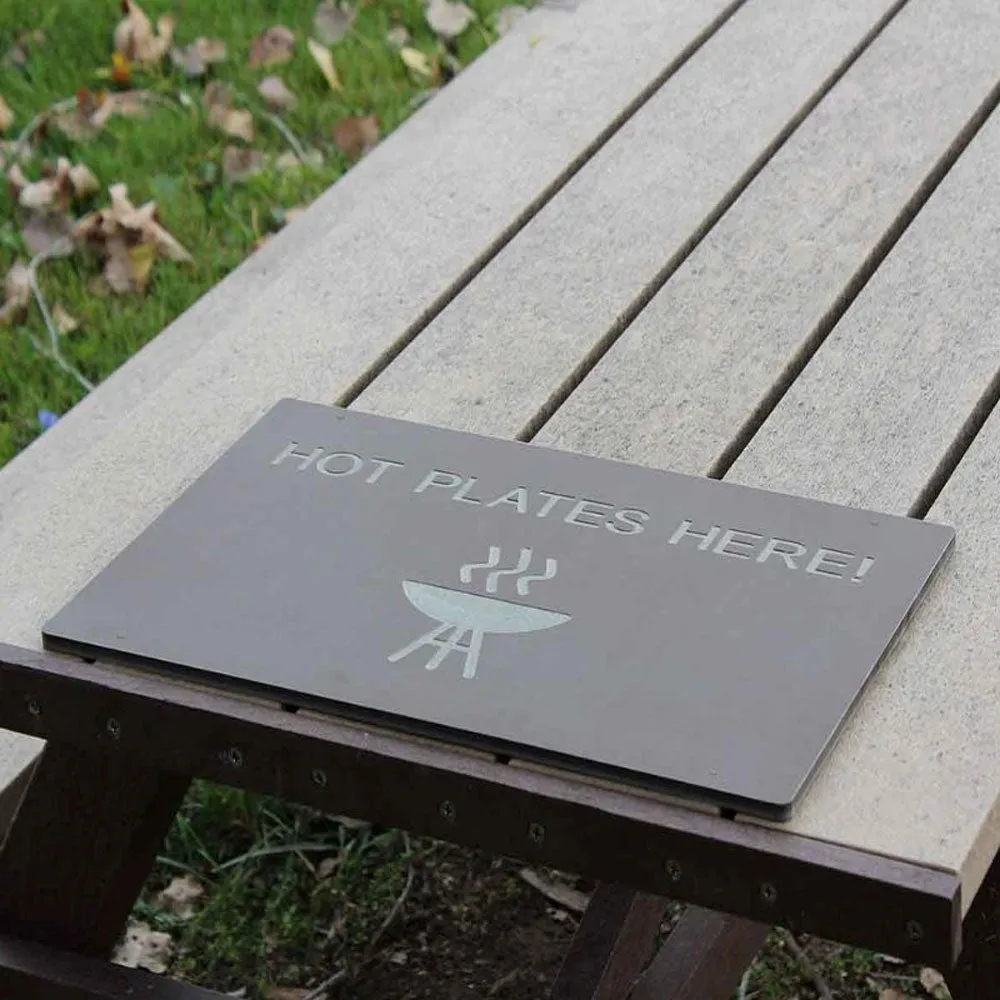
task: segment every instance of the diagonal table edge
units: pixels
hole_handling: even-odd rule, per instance
[[[575,776],[511,766],[484,755],[375,730],[327,716],[283,711],[275,704],[73,657],[0,644],[0,727],[82,748],[98,746],[168,771],[276,795],[303,804],[561,868],[764,923],[774,924],[949,969],[961,952],[961,883],[959,875],[652,799],[634,791],[591,784]]]

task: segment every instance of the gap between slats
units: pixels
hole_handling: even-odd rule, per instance
[[[379,355],[348,387],[336,400],[335,405],[346,407],[351,405],[490,263],[586,165],[699,50],[717,33],[734,14],[751,0],[734,0],[667,65],[564,169],[522,212],[517,215],[487,249],[477,256],[455,281],[417,317],[404,333]],[[893,15],[909,0],[900,0],[889,14]]]
[[[714,228],[749,186],[828,94],[849,71],[869,47],[905,7],[909,0],[898,0],[873,26],[822,85],[803,105],[732,187],[700,225],[651,280],[618,319],[574,368],[516,436],[519,441],[531,441],[572,394],[682,265]],[[712,478],[721,477],[713,469]]]

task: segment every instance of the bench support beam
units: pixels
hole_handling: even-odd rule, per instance
[[[600,883],[595,890],[550,993],[550,1000],[621,1000],[626,997],[651,955],[660,924],[669,904],[664,898],[626,888],[618,884]]]
[[[733,993],[745,972],[762,946],[769,930],[766,925],[696,907],[688,907],[678,923],[630,995],[630,1000],[727,1000]]]
[[[188,778],[135,764],[127,755],[109,752],[99,745],[84,749],[49,741],[36,764],[0,852],[0,933],[87,955],[107,957],[115,945],[189,784]]]
[[[1000,981],[1000,854],[994,860],[963,922],[962,935],[963,947],[955,967],[946,978],[953,1000],[988,1000],[996,995],[997,985]]]

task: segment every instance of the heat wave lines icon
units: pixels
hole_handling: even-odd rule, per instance
[[[432,629],[388,656],[388,661],[394,663],[427,646],[433,651],[425,665],[426,670],[436,670],[451,652],[464,656],[463,679],[475,678],[485,634],[521,634],[549,629],[569,621],[570,615],[503,599],[412,580],[403,580],[402,586],[405,596],[415,608],[437,623]],[[545,557],[543,573],[529,573],[534,556],[531,548],[521,547],[517,562],[508,568],[500,568],[502,554],[500,546],[490,546],[487,560],[482,563],[469,563],[460,567],[459,578],[462,583],[471,584],[475,571],[486,571],[484,589],[488,595],[498,593],[501,578],[510,577],[519,596],[527,597],[533,584],[553,579],[559,570],[556,558]]]

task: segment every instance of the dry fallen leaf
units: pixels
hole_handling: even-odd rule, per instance
[[[127,60],[147,65],[157,65],[169,48],[173,36],[174,18],[166,14],[158,20],[155,33],[149,18],[133,0],[122,0],[122,8],[125,15],[114,32],[114,46],[116,51]]]
[[[283,213],[285,225],[289,224],[306,213],[309,206],[307,205],[300,205],[285,209]]]
[[[247,142],[252,142],[254,135],[254,123],[251,111],[232,108],[233,96],[231,88],[215,80],[206,87],[203,98],[209,124],[232,136],[244,139]]]
[[[529,868],[524,868],[519,873],[520,878],[552,902],[566,909],[576,913],[582,913],[586,910],[589,899],[587,894],[564,884],[547,878],[534,870]]]
[[[188,252],[156,219],[156,202],[149,202],[137,208],[129,201],[127,185],[115,184],[109,188],[110,206],[81,219],[73,226],[73,239],[76,244],[93,248],[104,261],[104,281],[117,294],[142,293],[148,284],[154,262],[161,255],[173,260],[185,262],[193,260]]]
[[[9,193],[13,199],[17,199],[22,191],[30,182],[17,162],[8,168],[5,176],[7,181]]]
[[[21,206],[28,209],[37,209],[46,207],[53,204],[59,191],[59,184],[55,178],[44,178],[36,182],[30,182],[21,189],[18,200]]]
[[[290,151],[280,154],[274,162],[274,167],[280,171],[284,171],[300,169],[304,166],[315,168],[321,167],[324,161],[322,153],[314,148],[307,151],[303,160],[295,153]]]
[[[498,35],[502,36],[509,32],[514,26],[519,21],[527,14],[526,8],[518,5],[510,5],[500,9],[497,13],[495,19],[495,29]]]
[[[355,15],[353,10],[344,8],[334,0],[323,0],[317,8],[314,17],[314,31],[317,38],[325,45],[332,45],[339,41],[350,29],[353,23]]]
[[[33,210],[28,212],[21,234],[26,247],[33,257],[43,253],[53,256],[68,256],[73,250],[73,222],[63,213],[44,210]]]
[[[298,104],[298,99],[288,88],[280,77],[272,75],[264,78],[257,87],[259,92],[270,109],[276,111],[293,110]]]
[[[173,878],[166,888],[161,891],[157,898],[158,905],[184,919],[188,919],[193,916],[196,910],[195,902],[203,896],[205,891],[204,886],[188,875]]]
[[[228,146],[223,153],[222,166],[224,176],[233,183],[240,183],[264,170],[265,158],[262,152],[246,147]]]
[[[887,988],[880,991],[879,996],[879,1000],[912,1000],[909,996],[894,988]]]
[[[265,994],[265,1000],[303,1000],[311,994],[311,990],[303,988],[273,987],[269,987]]]
[[[400,49],[405,46],[410,42],[411,38],[410,34],[406,27],[402,25],[394,25],[386,34],[386,40],[392,48]]]
[[[100,190],[100,184],[97,178],[85,164],[79,163],[70,168],[69,177],[74,193],[78,197],[85,197]]]
[[[0,98],[0,132],[5,132],[13,123],[15,119],[13,111],[1,95]]]
[[[9,325],[17,321],[27,308],[31,299],[31,286],[30,269],[19,261],[14,263],[4,279],[4,304],[0,309],[0,325]]]
[[[73,332],[79,328],[79,320],[73,316],[63,307],[61,303],[56,303],[52,311],[52,317],[56,327],[60,335],[67,335]]]
[[[433,71],[429,57],[425,53],[418,49],[411,47],[404,47],[400,49],[400,56],[407,68],[419,75],[429,78],[433,76]]]
[[[441,37],[447,39],[453,39],[462,34],[476,17],[475,13],[464,3],[454,0],[430,0],[425,13],[426,20],[434,32]]]
[[[371,150],[377,144],[379,136],[379,128],[376,116],[372,115],[365,116],[351,116],[341,119],[333,129],[333,141],[340,151],[350,158],[363,155]]]
[[[113,115],[120,115],[128,117],[146,116],[154,99],[150,91],[134,90],[110,94],[90,92],[83,88],[77,95],[75,107],[56,114],[54,124],[72,140],[83,141],[93,138]]]
[[[292,59],[295,36],[291,30],[282,25],[276,25],[269,28],[251,42],[249,57],[249,64],[251,68],[265,67],[290,61]]]
[[[920,973],[920,983],[925,990],[938,1000],[948,1000],[950,993],[947,986],[945,978],[940,972],[935,969],[928,967],[923,967]]]
[[[154,931],[145,923],[134,923],[127,928],[124,940],[114,954],[112,961],[127,968],[142,968],[152,972],[161,974],[166,971],[174,946],[170,934]]]
[[[307,43],[308,49],[332,90],[343,90],[338,76],[331,51],[310,37]]]
[[[32,49],[43,46],[45,39],[44,32],[39,28],[34,30],[22,33],[0,61],[1,66],[23,69],[27,66],[28,57]]]
[[[200,37],[186,47],[182,48],[176,47],[171,50],[171,58],[174,64],[189,78],[196,78],[204,75],[210,65],[225,61],[227,57],[227,48],[225,42],[219,39]]]

